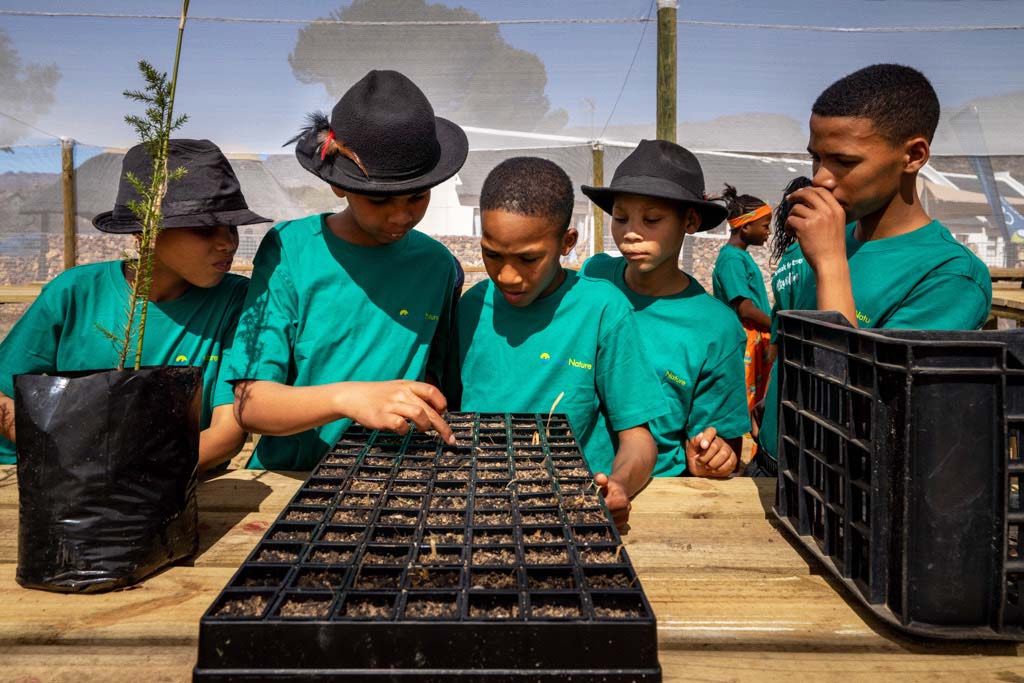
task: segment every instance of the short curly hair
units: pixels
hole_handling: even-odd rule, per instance
[[[919,71],[911,67],[895,64],[876,64],[861,69],[838,80],[823,91],[812,106],[812,114],[824,117],[856,117],[870,119],[877,132],[892,144],[898,145],[911,138],[920,136],[932,141],[940,117],[940,105],[936,92],[927,78]]]
[[[560,233],[564,233],[570,225],[574,204],[574,192],[572,182],[566,172],[554,162],[538,157],[521,156],[507,159],[491,170],[483,184],[480,196],[480,211],[499,210],[525,216],[550,218],[558,227]]]

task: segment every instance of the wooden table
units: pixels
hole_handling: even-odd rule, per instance
[[[1017,287],[1012,288],[999,286],[993,288],[993,294],[991,314],[995,318],[1005,318],[1017,321],[1019,325],[1024,319],[1024,289]]]
[[[0,286],[0,304],[25,303],[32,303],[38,296],[43,285],[38,284],[18,285],[6,285]]]
[[[737,478],[732,480],[658,479],[635,500],[631,531],[624,539],[658,618],[660,658],[665,681],[806,680],[975,680],[1024,681],[1024,645],[928,642],[899,636],[841,594],[816,562],[804,558],[765,516],[774,492],[774,481]],[[133,589],[101,595],[65,595],[22,589],[14,581],[17,546],[17,489],[13,466],[0,467],[0,680],[21,683],[99,681],[111,682],[188,681],[195,661],[199,618],[302,482],[304,474],[233,470],[200,485],[201,549],[192,566],[174,566]]]

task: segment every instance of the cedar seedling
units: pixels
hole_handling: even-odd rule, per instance
[[[190,0],[183,0],[171,80],[143,59],[138,65],[146,84],[143,90],[127,90],[123,93],[126,98],[146,105],[144,116],[128,115],[124,119],[134,130],[153,161],[151,177],[147,183],[130,173],[126,177],[141,199],[128,202],[128,207],[139,219],[143,227],[138,246],[138,256],[130,264],[133,275],[125,325],[121,336],[100,328],[102,332],[118,346],[118,370],[124,370],[134,337],[134,369],[138,370],[141,366],[150,290],[152,280],[155,243],[162,225],[161,205],[167,190],[167,184],[180,179],[186,173],[183,168],[167,169],[168,144],[172,133],[187,122],[187,115],[174,115],[174,103],[183,34]]]

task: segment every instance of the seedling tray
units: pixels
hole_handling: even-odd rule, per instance
[[[784,527],[829,568],[858,600],[896,629],[927,637],[1024,640],[1024,512],[1019,494],[1024,472],[1020,448],[1024,425],[1024,331],[950,332],[852,329],[836,313],[783,313],[780,318],[780,428],[777,514]]]
[[[323,459],[201,620],[195,681],[324,681],[347,680],[442,681],[660,681],[655,617],[564,415],[454,413],[447,416],[460,442],[454,448],[420,432],[401,437],[353,426]]]

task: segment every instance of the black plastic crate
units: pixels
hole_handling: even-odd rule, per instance
[[[655,618],[617,532],[564,416],[454,413],[447,416],[461,443],[451,448],[429,435],[413,433],[405,437],[351,428],[316,469],[201,620],[196,681],[324,681],[333,680],[470,681],[660,681]]]
[[[776,512],[784,527],[830,569],[861,602],[889,624],[913,634],[933,637],[1024,640],[1024,511],[1019,494],[1024,472],[1020,438],[1024,435],[1024,331],[956,332],[852,329],[836,312],[782,313],[779,326],[780,431]]]

